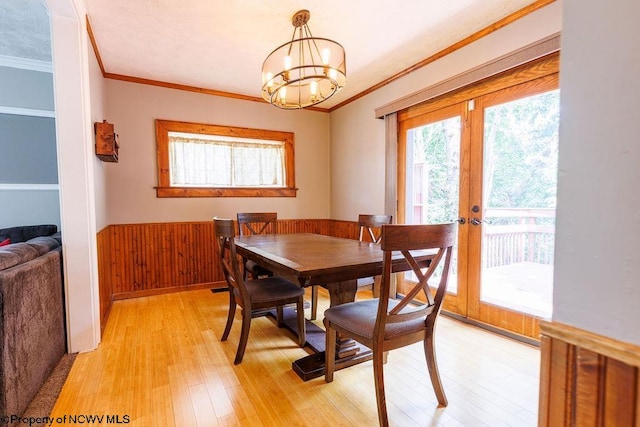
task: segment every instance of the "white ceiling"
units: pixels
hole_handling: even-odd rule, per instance
[[[273,49],[290,40],[293,30],[290,19],[296,11],[307,8],[311,14],[309,26],[314,36],[333,39],[345,46],[347,61],[347,84],[339,93],[318,106],[328,108],[342,102],[535,1],[523,0],[262,0],[84,0],[90,22],[105,72],[115,74],[221,91],[260,98],[261,72],[262,62]],[[27,8],[42,5],[42,0],[0,0],[0,23],[12,22],[0,29],[0,40],[7,40],[7,27],[14,35],[22,29],[32,39],[35,31],[34,15],[26,12]],[[11,54],[11,45],[4,53],[0,42],[0,54]]]
[[[319,106],[328,108],[350,98],[406,68],[529,4],[535,0],[298,0],[108,0],[85,0],[90,22],[104,67],[106,72],[246,95],[260,97],[262,62],[273,49],[290,40],[293,30],[290,19],[297,10],[308,9],[311,14],[309,26],[314,36],[331,38],[344,46],[347,57],[347,83],[341,92]]]

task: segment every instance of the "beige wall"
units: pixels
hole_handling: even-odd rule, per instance
[[[331,113],[331,219],[354,220],[359,213],[384,213],[384,180],[385,150],[384,121],[374,118],[374,110],[393,101],[442,81],[560,31],[562,2],[558,1],[449,55]]]
[[[109,203],[109,220],[111,224],[210,220],[213,216],[234,217],[238,211],[277,211],[280,218],[328,218],[330,213],[329,204],[329,114],[311,111],[284,111],[264,103],[226,98],[107,79],[106,84],[107,101],[106,116],[114,125],[120,141],[119,163],[107,165],[107,195]],[[296,184],[299,190],[296,198],[156,198],[157,173],[155,131],[155,119],[163,119],[295,132],[295,166]]]
[[[384,87],[330,114],[308,111],[284,111],[259,103],[212,96],[106,79],[107,104],[106,117],[115,124],[121,143],[119,164],[106,165],[107,179],[108,219],[110,223],[130,223],[207,220],[214,216],[234,216],[237,211],[277,211],[282,218],[326,218],[352,220],[360,213],[378,213],[384,211],[384,122],[373,117],[376,108],[560,31],[562,2],[560,0],[438,61]],[[296,133],[296,182],[300,189],[296,198],[275,198],[253,199],[239,198],[157,199],[153,188],[157,183],[154,122],[157,118],[289,131]]]
[[[91,123],[100,122],[104,119],[109,119],[105,115],[105,79],[104,79],[96,57],[91,46],[87,46],[88,51],[87,53],[89,65],[89,75],[91,106]],[[93,164],[94,178],[93,187],[94,187],[96,226],[98,231],[110,225],[107,195],[106,174],[107,165],[103,162],[99,160],[97,156],[91,156]],[[95,139],[88,144],[95,144]]]

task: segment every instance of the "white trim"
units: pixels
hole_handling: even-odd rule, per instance
[[[22,108],[16,107],[0,106],[0,114],[6,114],[27,116],[38,117],[42,117],[55,118],[55,111],[49,110],[45,110]]]
[[[23,58],[10,56],[0,55],[0,66],[15,68],[48,73],[53,73],[53,67],[51,61],[45,61]]]
[[[83,0],[45,0],[51,19],[52,55],[55,67],[53,75],[56,112],[56,130],[58,169],[60,192],[61,227],[65,234],[63,245],[64,278],[67,338],[67,351],[71,353],[91,351],[98,347],[101,337],[101,327],[96,218],[94,166],[95,160],[93,144],[94,132],[91,114],[90,55],[91,48],[87,31],[86,10]]]
[[[0,183],[0,190],[17,191],[59,191],[59,184],[10,184]]]

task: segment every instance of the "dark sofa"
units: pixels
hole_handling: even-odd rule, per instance
[[[9,239],[11,243],[25,242],[36,237],[47,236],[54,237],[60,244],[61,240],[57,225],[52,225],[48,224],[46,225],[41,225],[23,226],[0,229],[0,242],[6,241],[4,239]]]
[[[61,246],[57,229],[46,228],[38,230],[34,227],[15,227],[11,229],[0,229],[0,242],[8,238],[12,241],[9,245],[0,247],[0,414],[21,415],[66,351],[65,320],[61,256]],[[34,234],[43,233],[48,235],[35,237]]]

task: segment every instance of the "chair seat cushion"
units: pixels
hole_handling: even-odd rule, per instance
[[[274,274],[269,270],[250,260],[247,260],[245,264],[245,269],[249,272],[255,277],[260,276],[270,276]]]
[[[266,303],[286,299],[295,299],[304,295],[304,289],[292,282],[280,277],[268,277],[268,278],[253,280],[248,280],[245,282],[246,288],[250,296],[252,303]]]
[[[372,338],[378,309],[379,299],[375,298],[343,304],[332,307],[325,311],[325,319],[333,324],[338,326],[357,335],[367,338]],[[385,339],[388,339],[420,331],[425,329],[425,318],[423,317],[409,321],[387,324],[385,332]],[[389,311],[398,304],[397,300],[389,299]],[[411,308],[405,308],[400,312],[411,311]]]

